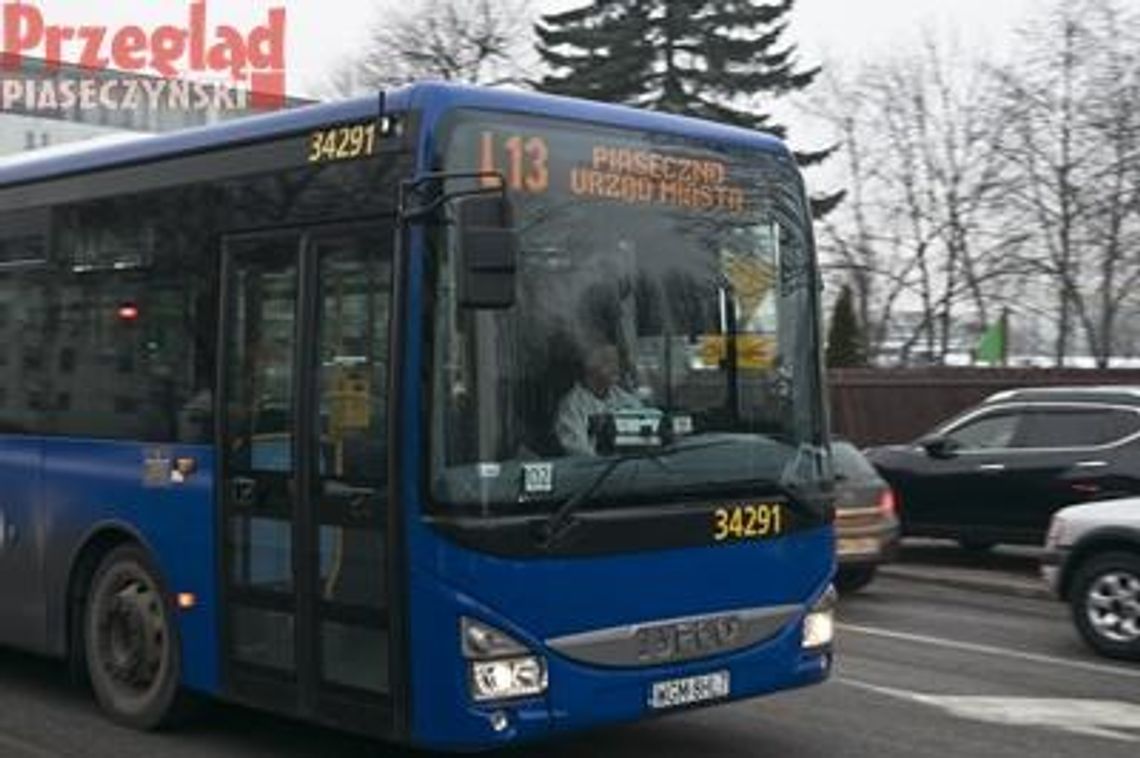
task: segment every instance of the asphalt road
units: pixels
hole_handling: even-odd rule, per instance
[[[504,753],[509,756],[669,756],[828,757],[892,758],[1007,756],[1134,757],[1140,753],[1140,665],[1109,662],[1089,654],[1075,636],[1063,606],[1048,601],[952,588],[895,578],[880,578],[865,591],[842,601],[838,665],[833,680],[823,686],[763,699],[686,713],[633,726],[601,731],[570,740]],[[400,752],[382,745],[228,706],[214,708],[196,723],[174,734],[142,736],[105,723],[85,694],[70,687],[61,665],[0,651],[0,758],[267,757],[396,755]]]

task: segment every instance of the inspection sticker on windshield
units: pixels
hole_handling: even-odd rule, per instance
[[[553,464],[549,462],[540,462],[536,463],[523,463],[523,489],[525,494],[545,494],[553,491],[554,481],[554,471]]]
[[[730,676],[728,671],[719,671],[713,673],[653,683],[649,695],[649,706],[654,709],[662,709],[678,707],[727,697],[730,693]]]

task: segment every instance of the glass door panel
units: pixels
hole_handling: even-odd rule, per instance
[[[223,489],[229,603],[229,656],[236,662],[296,677],[295,517],[301,505],[295,484],[296,432],[296,366],[298,337],[298,295],[299,237],[293,234],[232,240],[226,245],[225,407],[223,411]]]
[[[311,244],[317,260],[319,287],[317,346],[317,402],[321,456],[316,519],[320,535],[318,569],[321,681],[333,687],[347,687],[374,693],[388,693],[388,656],[385,530],[387,487],[387,414],[388,336],[391,281],[390,228],[367,228],[314,237]]]

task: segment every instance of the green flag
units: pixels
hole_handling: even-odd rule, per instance
[[[984,361],[993,365],[1003,362],[1005,351],[1005,333],[1003,320],[999,319],[985,330],[980,339],[976,349],[976,357],[978,361]]]

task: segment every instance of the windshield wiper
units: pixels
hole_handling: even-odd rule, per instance
[[[593,495],[621,465],[629,461],[638,459],[642,456],[621,456],[608,460],[601,472],[590,481],[588,485],[569,497],[565,502],[554,511],[548,519],[539,526],[539,534],[542,546],[548,550],[567,532],[573,523],[573,512],[590,499]]]
[[[619,467],[631,461],[647,460],[662,464],[665,458],[679,453],[735,444],[732,440],[716,440],[700,444],[688,445],[676,445],[662,449],[614,457],[606,462],[601,471],[584,487],[572,495],[560,506],[538,527],[539,537],[543,548],[549,550],[568,532],[575,522],[573,514],[592,499],[594,495]]]

